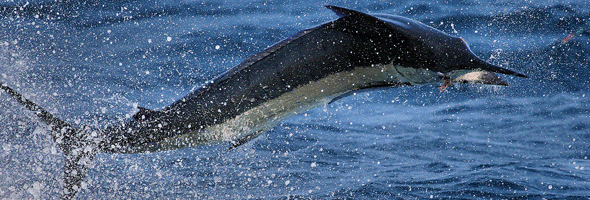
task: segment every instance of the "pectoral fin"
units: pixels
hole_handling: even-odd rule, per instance
[[[272,128],[267,128],[260,130],[242,137],[233,142],[233,145],[226,150],[230,150],[238,147],[246,143],[251,141],[259,136],[264,133],[271,129]]]
[[[357,93],[367,92],[375,90],[380,90],[385,88],[398,87],[406,85],[411,85],[411,83],[393,82],[382,82],[378,83],[375,83],[371,85],[359,88],[346,93],[336,97],[331,100],[328,104],[332,104],[334,102],[349,96],[354,95]]]

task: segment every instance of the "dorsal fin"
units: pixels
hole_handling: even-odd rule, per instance
[[[367,14],[353,10],[345,8],[330,5],[326,5],[325,7],[331,10],[340,17],[343,17],[353,15],[367,15]]]
[[[137,120],[141,120],[149,118],[154,114],[158,112],[147,108],[141,107],[136,107],[140,110],[135,114],[133,115],[133,119]]]

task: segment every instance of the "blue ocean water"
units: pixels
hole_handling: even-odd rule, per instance
[[[87,124],[99,127],[134,114],[137,106],[159,109],[173,102],[205,82],[237,64],[247,57],[299,31],[338,18],[322,5],[337,5],[365,12],[397,14],[415,19],[451,34],[463,37],[478,56],[491,63],[527,74],[530,79],[502,76],[511,86],[507,87],[458,85],[441,93],[436,84],[414,87],[393,88],[357,94],[287,119],[268,133],[236,150],[227,151],[228,143],[163,152],[125,155],[119,154],[99,154],[95,159],[78,199],[210,198],[217,199],[421,199],[425,198],[548,199],[587,199],[590,195],[590,33],[586,24],[590,23],[590,3],[586,1],[488,1],[466,0],[434,1],[210,1],[115,1],[93,0],[89,1],[13,1],[0,3],[0,79],[57,116],[73,124]],[[4,93],[0,94],[0,199],[56,199],[61,195],[63,157],[50,138],[47,128],[36,117]],[[569,34],[582,30],[567,42],[562,42]]]

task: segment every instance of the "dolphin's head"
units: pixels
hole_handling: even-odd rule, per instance
[[[493,65],[478,58],[470,49],[466,41],[461,38],[449,35],[441,31],[417,21],[407,18],[399,16],[386,14],[370,14],[373,16],[389,25],[390,28],[395,31],[415,42],[414,43],[423,54],[420,59],[430,61],[422,66],[434,71],[446,74],[458,76],[470,71],[478,71],[493,72],[522,77],[527,77],[526,75],[507,69]]]
[[[427,41],[427,45],[432,45],[431,49],[436,49],[433,53],[437,62],[435,64],[434,70],[446,74],[461,75],[467,71],[481,71],[498,73],[527,78],[527,76],[521,73],[500,67],[491,64],[477,57],[470,49],[466,41],[462,38],[450,36],[440,32],[438,35]]]
[[[357,22],[364,23],[368,23],[379,28],[366,28],[375,37],[385,36],[378,39],[386,40],[393,40],[388,44],[393,44],[391,48],[383,48],[387,51],[391,51],[392,57],[399,57],[398,63],[403,66],[426,69],[432,72],[430,76],[437,76],[442,77],[447,80],[461,77],[459,82],[465,82],[474,83],[495,84],[486,80],[477,81],[472,77],[498,77],[493,73],[499,73],[522,77],[527,77],[526,75],[507,69],[493,65],[478,58],[469,48],[466,41],[461,38],[449,35],[432,27],[411,19],[399,16],[387,14],[368,14],[344,8],[333,6],[325,6],[341,17],[358,18]],[[476,72],[478,73],[469,74],[467,80],[463,75],[470,72]],[[391,34],[396,36],[391,39]],[[436,80],[436,77],[434,77],[430,80]]]

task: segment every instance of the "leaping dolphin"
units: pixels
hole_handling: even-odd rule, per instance
[[[167,150],[199,145],[217,141],[234,141],[233,148],[243,144],[272,128],[281,121],[293,115],[336,100],[354,91],[375,88],[382,88],[444,82],[443,88],[453,82],[508,85],[493,73],[500,73],[522,77],[527,77],[520,73],[492,65],[480,59],[472,53],[463,39],[452,36],[414,20],[398,16],[385,14],[369,14],[334,6],[325,6],[338,15],[337,19],[300,32],[248,58],[240,64],[161,110],[156,111],[140,107],[138,112],[123,123],[112,125],[104,129],[88,127],[75,127],[53,116],[6,85],[0,83],[0,87],[33,112],[51,128],[53,139],[66,155],[64,198],[69,199],[75,196],[86,173],[87,165],[96,153],[134,153]]]

